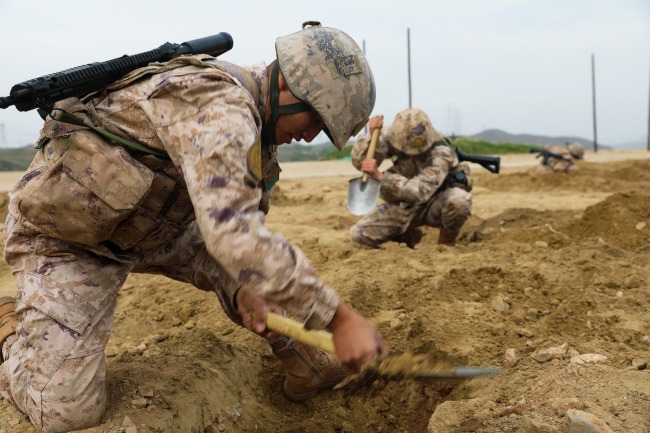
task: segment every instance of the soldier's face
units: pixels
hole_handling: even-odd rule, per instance
[[[290,144],[292,140],[310,142],[323,130],[324,124],[315,111],[311,110],[310,111],[291,114],[280,114],[275,124],[276,144]],[[279,106],[288,105],[300,102],[287,88],[279,93]]]
[[[276,145],[292,143],[292,140],[310,142],[322,131],[325,126],[317,112],[312,111],[290,114],[280,114],[275,124]],[[279,90],[279,106],[295,104],[301,101],[293,95],[287,86],[281,73],[278,80]]]
[[[292,140],[299,141],[303,140],[309,143],[323,130],[324,124],[318,115],[313,111],[291,114],[283,114],[279,116],[275,124],[276,144],[290,144]]]

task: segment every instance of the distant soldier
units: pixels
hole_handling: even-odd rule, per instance
[[[440,228],[438,243],[453,246],[462,226],[471,215],[472,187],[469,165],[460,164],[456,155],[451,149],[449,140],[434,129],[427,115],[421,109],[409,108],[398,113],[392,125],[381,131],[377,143],[374,158],[366,159],[371,134],[362,135],[356,142],[352,151],[352,162],[355,167],[381,182],[381,196],[385,203],[379,205],[350,229],[351,238],[356,242],[375,248],[386,241],[404,242],[412,249],[421,240],[423,233],[418,227],[425,225]],[[383,115],[372,117],[368,123],[370,131],[383,127]],[[392,159],[393,166],[382,173],[377,169],[384,159]]]
[[[564,146],[556,145],[546,145],[544,150],[540,151],[538,157],[542,157],[540,163],[537,167],[536,174],[541,175],[554,172],[574,174],[580,171],[575,161],[584,159],[584,150],[581,144],[577,142],[568,143]]]

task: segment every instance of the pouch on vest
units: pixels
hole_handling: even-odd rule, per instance
[[[110,238],[116,226],[130,216],[149,190],[154,176],[148,168],[132,158],[122,146],[111,145],[98,137],[96,133],[88,130],[77,130],[70,134],[54,138],[49,144],[57,148],[67,149],[51,166],[41,168],[27,184],[17,199],[17,205],[24,217],[46,235],[67,241],[85,245],[94,246]],[[64,139],[66,143],[58,143]]]

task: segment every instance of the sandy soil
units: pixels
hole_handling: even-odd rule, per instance
[[[119,295],[114,332],[108,346],[108,408],[101,426],[84,432],[419,432],[440,433],[567,432],[566,411],[574,408],[593,414],[616,432],[650,433],[650,374],[646,367],[650,354],[650,313],[650,155],[646,151],[603,151],[588,155],[579,175],[534,176],[534,156],[503,157],[501,175],[474,168],[474,214],[463,229],[457,248],[436,246],[436,229],[426,229],[423,241],[414,251],[394,242],[376,250],[359,247],[348,239],[348,229],[358,218],[346,212],[347,181],[357,175],[347,162],[287,163],[266,224],[301,246],[324,280],[377,325],[394,352],[410,352],[465,365],[502,368],[498,376],[457,382],[384,379],[325,393],[303,404],[290,403],[281,393],[282,370],[261,339],[234,325],[224,316],[214,296],[157,276],[132,275]],[[4,400],[0,400],[0,432],[34,433],[29,421]],[[0,264],[0,294],[13,294],[14,284],[6,264]]]

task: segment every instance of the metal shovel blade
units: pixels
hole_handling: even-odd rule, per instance
[[[464,379],[481,376],[490,375],[497,375],[501,370],[497,368],[489,368],[463,367],[459,366],[457,367],[444,368],[430,371],[418,371],[413,374],[414,378],[429,379]]]
[[[428,381],[426,382],[460,381],[478,377],[498,374],[500,370],[496,368],[485,368],[458,366],[444,361],[428,362],[425,355],[403,354],[391,354],[368,365],[358,374],[348,376],[333,389],[344,389],[352,390],[364,388],[374,384],[378,381],[383,382],[394,380],[406,380],[410,379]]]
[[[353,179],[349,181],[348,198],[347,205],[350,212],[355,215],[364,215],[371,211],[374,208],[379,197],[381,184],[379,180],[369,177],[365,182],[360,178]]]

